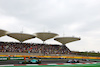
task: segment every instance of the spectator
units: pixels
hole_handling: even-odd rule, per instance
[[[7,42],[0,42],[0,52],[23,52],[28,53],[26,52],[33,53],[40,53],[53,54],[66,54],[70,52],[70,51],[66,46],[54,45],[43,44],[29,43],[21,43]]]

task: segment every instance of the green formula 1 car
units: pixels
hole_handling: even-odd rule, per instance
[[[41,63],[41,59],[37,60],[38,59],[33,59],[31,60],[27,60],[19,62],[19,64],[40,64]]]

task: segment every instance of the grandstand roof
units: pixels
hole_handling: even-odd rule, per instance
[[[58,37],[53,40],[55,40],[63,44],[64,45],[67,43],[80,40],[80,38],[74,37]]]
[[[22,42],[29,39],[35,38],[36,36],[28,34],[22,33],[11,33],[7,34],[7,35],[13,38],[18,40],[18,41]]]
[[[43,41],[53,38],[59,34],[47,32],[38,32],[40,33],[35,33],[36,37],[42,40]]]
[[[0,29],[0,37],[1,37],[7,34],[8,32],[4,30]]]

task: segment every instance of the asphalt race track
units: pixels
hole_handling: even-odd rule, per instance
[[[65,59],[42,59],[42,60],[41,64],[45,64],[58,63],[66,63],[67,60]],[[19,64],[17,63],[24,60],[8,60],[6,61],[0,61],[0,65],[13,64]],[[80,60],[80,63],[93,62],[91,61],[84,61]]]

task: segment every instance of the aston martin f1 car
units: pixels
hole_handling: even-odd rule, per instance
[[[41,59],[36,60],[38,59],[33,59],[31,60],[25,60],[18,63],[21,64],[40,64],[41,63]]]

